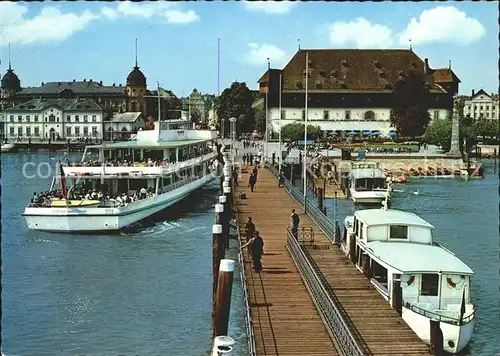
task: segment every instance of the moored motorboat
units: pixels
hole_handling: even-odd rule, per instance
[[[443,349],[447,352],[455,354],[463,350],[472,338],[475,321],[475,308],[471,298],[471,279],[473,272],[469,267],[450,251],[433,240],[433,226],[415,214],[402,211],[384,208],[379,210],[361,210],[346,218],[341,246],[346,254],[356,266],[371,282],[375,289],[399,312],[403,319],[425,343],[431,344],[431,324],[437,320],[443,336]]]
[[[380,204],[388,198],[390,198],[390,193],[387,188],[387,183],[385,174],[379,167],[377,163],[365,162],[356,162],[358,163],[353,163],[349,177],[349,189],[351,198],[355,204]]]
[[[13,150],[15,146],[15,144],[11,143],[3,143],[1,146],[1,152],[5,153]]]
[[[33,197],[32,202],[25,208],[24,215],[30,229],[57,232],[83,232],[120,230],[148,217],[174,204],[214,179],[218,168],[217,135],[216,131],[189,129],[191,120],[166,120],[155,124],[155,129],[138,132],[135,140],[86,147],[80,163],[59,167],[59,174],[54,177],[49,191]]]

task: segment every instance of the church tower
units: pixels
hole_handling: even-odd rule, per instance
[[[126,81],[127,107],[127,111],[132,112],[142,112],[145,116],[146,108],[145,98],[146,90],[146,77],[139,68],[137,58],[137,38],[135,41],[135,66],[132,71],[128,75]]]
[[[16,93],[21,91],[21,87],[20,80],[14,72],[11,67],[10,52],[10,43],[9,45],[9,64],[8,69],[5,75],[1,78],[0,97],[0,111],[12,105],[8,105],[9,100],[8,99]]]

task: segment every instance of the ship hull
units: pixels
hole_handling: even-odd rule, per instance
[[[137,201],[122,208],[105,208],[101,207],[89,208],[65,208],[67,207],[51,208],[27,207],[24,213],[25,218],[29,229],[40,231],[55,232],[77,233],[107,231],[117,231],[123,229],[140,221],[148,218],[180,201],[186,197],[191,193],[212,181],[216,176],[211,174],[180,187],[152,198]]]

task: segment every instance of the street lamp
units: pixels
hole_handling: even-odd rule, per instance
[[[237,120],[234,116],[229,119],[230,123],[230,127],[231,143],[231,151],[233,166],[234,166],[235,155],[234,152],[234,143],[236,135],[236,124]]]

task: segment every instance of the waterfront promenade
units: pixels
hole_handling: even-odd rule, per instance
[[[320,315],[315,307],[322,303],[311,290],[311,283],[303,284],[303,270],[297,269],[298,258],[292,255],[289,240],[287,243],[287,229],[290,223],[290,214],[293,207],[299,214],[302,227],[311,227],[314,232],[314,244],[300,247],[310,264],[329,299],[338,304],[345,320],[353,341],[361,351],[358,355],[429,355],[429,349],[405,323],[402,319],[377,292],[370,283],[347,259],[302,210],[299,205],[284,188],[278,188],[275,176],[268,169],[260,169],[255,192],[250,192],[248,187],[248,173],[242,173],[236,193],[246,192],[248,199],[236,199],[236,206],[242,237],[247,216],[251,216],[264,241],[263,271],[259,274],[254,272],[246,250],[244,260],[256,348],[256,355],[330,355],[341,354],[334,346],[340,349],[342,335],[335,335],[325,324],[340,323],[332,316]]]

